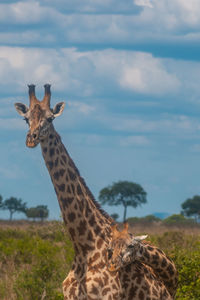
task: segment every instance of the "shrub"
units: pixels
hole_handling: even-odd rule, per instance
[[[65,232],[61,223],[49,223],[49,226],[30,226],[25,230],[8,229],[0,230],[0,259],[1,263],[0,284],[0,299],[27,300],[38,299],[42,299],[56,300],[63,299],[62,290],[62,282],[66,277],[73,259],[73,249],[70,241]]]
[[[131,217],[127,219],[127,222],[132,225],[135,224],[145,224],[157,222],[161,221],[161,219],[153,215],[147,215],[147,216],[139,218],[140,217]]]
[[[200,242],[196,240],[196,241],[189,239],[188,242],[190,241],[190,245],[187,246],[189,247],[182,247],[176,250],[174,254],[175,261],[178,269],[179,271],[179,287],[177,293],[177,299],[188,300],[193,300],[200,299]]]
[[[176,265],[177,269],[179,273],[179,281],[176,299],[183,300],[193,300],[200,299],[200,241],[199,236],[189,235],[184,234],[180,231],[175,232],[167,232],[160,236],[152,236],[151,239],[152,242],[163,250],[173,260]]]
[[[54,284],[56,283],[61,284],[62,280],[63,280],[62,276],[64,276],[63,272],[60,272],[62,266],[62,262],[58,256],[59,251],[59,247],[54,245],[48,241],[44,241],[38,238],[37,237],[34,241],[35,246],[32,250],[31,268],[30,264],[26,265],[23,271],[18,276],[14,286],[14,290],[19,300],[20,299],[40,299],[45,292],[47,299],[55,299],[56,294],[54,290],[55,288]]]
[[[185,218],[183,215],[179,214],[174,214],[172,215],[167,218],[163,220],[163,224],[168,225],[184,226],[188,226],[188,225],[192,226],[197,225],[195,221],[192,219]]]

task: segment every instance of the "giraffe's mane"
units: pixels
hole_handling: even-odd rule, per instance
[[[72,159],[71,158],[71,163],[73,166],[73,167],[80,179],[81,183],[84,187],[87,193],[94,204],[95,206],[102,215],[112,223],[114,223],[114,221],[110,215],[103,209],[102,209],[101,205],[97,201],[92,193],[88,187],[84,179],[80,174],[79,170],[78,169],[74,163]],[[58,139],[59,137],[61,144],[62,142],[62,141],[60,136],[55,130],[55,134],[56,132]],[[63,143],[63,145],[67,155],[70,157],[70,156],[64,145]]]
[[[81,182],[84,186],[86,190],[87,194],[89,194],[90,197],[96,207],[104,217],[105,217],[109,220],[113,222],[114,222],[110,215],[105,211],[97,201],[92,193],[86,184],[84,179],[82,179],[84,178],[80,176]],[[78,172],[79,174],[79,171]]]

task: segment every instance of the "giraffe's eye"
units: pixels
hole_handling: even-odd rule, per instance
[[[24,120],[25,120],[28,125],[29,123],[29,122],[28,118],[25,117]]]
[[[108,255],[108,259],[111,259],[113,252],[114,251],[110,248],[108,248],[107,251]]]

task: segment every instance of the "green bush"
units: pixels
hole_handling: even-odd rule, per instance
[[[193,300],[200,299],[200,242],[198,241],[192,243],[189,248],[191,249],[183,248],[182,248],[176,251],[179,252],[174,254],[176,255],[175,260],[176,264],[179,271],[179,286],[177,294],[177,299],[188,300]]]
[[[193,226],[197,226],[197,224],[194,219],[184,217],[183,215],[179,214],[174,214],[172,215],[167,218],[163,220],[163,224],[165,225],[180,226],[189,226],[187,225]]]
[[[34,240],[35,246],[32,250],[32,255],[31,270],[28,264],[25,269],[19,274],[15,283],[14,290],[19,300],[20,299],[40,299],[44,292],[48,299],[55,299],[56,294],[54,291],[55,288],[54,283],[61,283],[65,275],[63,272],[60,272],[62,265],[62,261],[60,261],[58,256],[59,250],[58,246],[52,245],[52,243],[48,241],[44,241],[38,238]]]
[[[137,224],[145,224],[157,222],[161,221],[161,219],[153,215],[148,215],[144,217],[131,217],[127,219],[127,221],[130,225]]]
[[[178,300],[195,300],[200,299],[200,239],[199,235],[187,235],[180,231],[175,232],[166,232],[161,236],[152,236],[151,239],[152,243],[156,245],[162,249],[174,262],[176,266],[179,273],[179,281],[177,293],[176,298]]]
[[[62,290],[62,282],[66,277],[73,259],[73,249],[70,241],[65,232],[61,223],[51,223],[50,226],[31,226],[24,230],[8,229],[4,230],[0,230],[0,259],[1,263],[0,286],[0,299],[13,299],[22,300],[43,299],[41,298],[52,300],[63,299]]]

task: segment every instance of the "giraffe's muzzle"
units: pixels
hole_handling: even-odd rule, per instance
[[[115,265],[116,264],[111,263],[109,264],[108,265],[108,269],[110,272],[114,272],[118,271],[119,268]]]
[[[39,142],[39,131],[38,133],[36,132],[31,133],[30,131],[29,131],[26,138],[26,146],[30,148],[33,148],[37,146]]]

